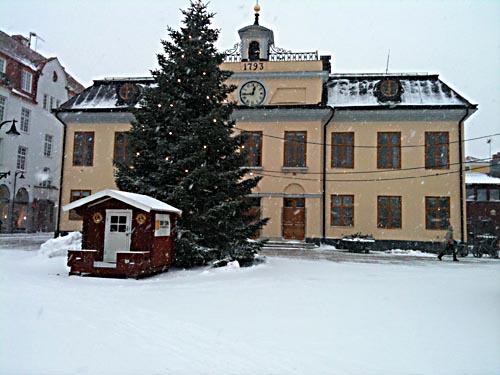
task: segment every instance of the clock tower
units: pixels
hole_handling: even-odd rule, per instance
[[[259,15],[260,7],[257,2],[254,8],[255,12],[255,20],[254,24],[243,28],[238,31],[241,42],[241,61],[269,61],[269,54],[270,46],[274,44],[274,40],[273,31],[269,29],[259,25]]]
[[[263,176],[258,186],[248,198],[252,200],[252,210],[271,219],[258,235],[271,239],[300,240],[321,237],[321,208],[323,185],[318,177],[321,173],[323,163],[321,149],[324,125],[331,116],[331,110],[325,107],[324,88],[330,74],[330,56],[319,56],[317,52],[293,52],[275,46],[273,31],[259,24],[260,5],[254,6],[255,16],[254,23],[239,30],[239,43],[232,49],[227,51],[221,70],[233,72],[227,83],[238,88],[228,96],[227,100],[236,104],[232,117],[236,123],[236,130],[241,134],[244,141],[241,149],[248,153],[248,167],[252,174]],[[315,213],[309,216],[306,212]]]

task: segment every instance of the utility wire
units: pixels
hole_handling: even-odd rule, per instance
[[[411,168],[389,169],[384,169],[364,171],[358,171],[336,172],[327,172],[326,175],[339,175],[360,174],[383,173],[397,172],[415,170],[430,170],[434,168],[419,167],[413,167]],[[281,170],[269,170],[267,168],[265,172],[282,173],[284,172]],[[492,158],[487,158],[483,159],[478,159],[473,162],[491,161]],[[456,165],[465,164],[468,162],[461,162],[463,163],[457,162],[459,163],[448,163],[447,166],[451,166]],[[307,172],[308,174],[317,175],[323,175],[323,172]],[[475,169],[479,169],[484,167],[473,168]],[[348,167],[343,169],[349,169]],[[440,168],[443,169],[445,168]]]
[[[419,179],[435,177],[447,176],[460,173],[462,171],[459,170],[455,171],[450,171],[444,172],[425,175],[414,176],[404,177],[384,178],[368,179],[348,179],[350,180],[342,179],[327,179],[324,181],[331,182],[381,182],[385,181],[408,180]],[[323,180],[320,179],[316,179],[296,177],[280,176],[267,174],[263,172],[257,171],[252,171],[252,173],[266,177],[283,179],[294,180],[309,181],[313,181],[318,182]],[[474,169],[480,169],[479,168]]]
[[[346,144],[339,145],[328,143],[326,143],[326,146],[350,147],[355,148],[363,148],[372,149],[385,148],[396,147],[391,145],[375,146],[353,145],[344,145]],[[463,140],[463,142],[468,142],[481,139],[495,137],[500,136],[500,133],[499,133],[478,137]],[[425,143],[424,145],[400,145],[399,148],[409,148],[426,147]],[[272,138],[277,139],[283,141],[287,141],[282,137],[265,134],[263,132],[263,137]],[[437,146],[448,145],[458,143],[461,141],[453,141],[451,142],[438,144],[434,144],[431,146]],[[323,146],[323,143],[319,142],[305,141],[307,142],[300,142],[302,143],[314,145],[319,145]],[[243,129],[235,126],[234,129],[239,130],[243,132],[258,132],[256,131],[250,131],[247,129]]]

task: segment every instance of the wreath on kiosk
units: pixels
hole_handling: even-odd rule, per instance
[[[103,221],[103,217],[101,213],[99,212],[95,212],[92,216],[93,222],[97,224]]]
[[[146,221],[146,215],[142,213],[141,213],[136,216],[136,222],[140,225],[144,224]]]

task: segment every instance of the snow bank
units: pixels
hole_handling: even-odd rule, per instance
[[[423,252],[419,250],[410,250],[394,249],[390,249],[392,250],[380,251],[382,252],[374,251],[371,252],[375,253],[380,253],[390,255],[415,256],[418,257],[436,257],[436,254],[431,253]]]
[[[65,236],[61,236],[57,238],[48,240],[40,246],[39,254],[46,256],[50,258],[55,257],[67,257],[67,250],[77,250],[81,249],[82,240],[82,236],[80,232],[72,232]]]
[[[337,250],[337,249],[334,245],[322,244],[321,244],[318,249],[318,250],[323,251],[328,251]]]

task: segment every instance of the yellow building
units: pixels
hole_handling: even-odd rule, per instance
[[[268,225],[261,230],[261,237],[281,240],[332,241],[354,234],[372,235],[381,247],[429,246],[442,241],[448,225],[455,225],[457,238],[465,239],[465,196],[463,136],[464,122],[477,108],[440,80],[437,75],[417,74],[331,74],[330,56],[318,56],[317,52],[295,53],[275,48],[273,31],[259,25],[257,13],[255,23],[239,30],[240,41],[233,50],[226,52],[226,61],[220,68],[234,72],[228,83],[237,85],[237,89],[229,99],[239,104],[233,114],[238,132],[243,132],[252,174],[264,176],[252,197],[262,216],[270,218]],[[123,155],[131,115],[127,110],[127,105],[138,101],[141,86],[153,83],[152,79],[113,79],[97,81],[84,92],[63,105],[58,116],[65,125],[65,155],[60,207],[80,197],[108,188],[116,188],[113,176],[113,160]],[[59,212],[59,231],[81,230],[81,222],[75,214]]]

